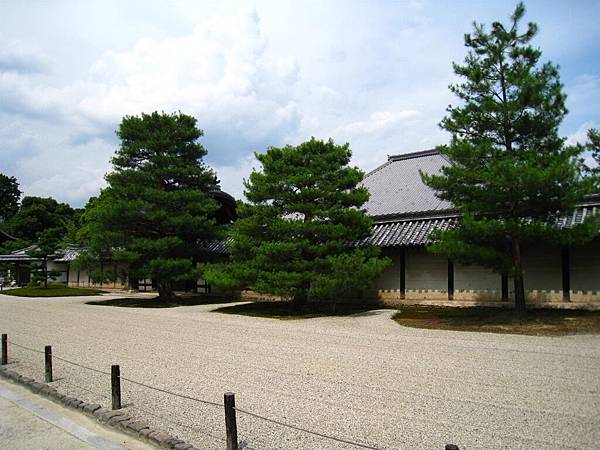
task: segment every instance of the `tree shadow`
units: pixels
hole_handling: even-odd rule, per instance
[[[375,310],[387,307],[379,303],[367,302],[349,302],[345,303],[321,302],[311,302],[299,308],[295,308],[291,301],[264,301],[262,302],[253,302],[218,308],[212,311],[214,312],[280,319],[302,319],[333,316],[368,315],[374,315],[380,313]]]
[[[150,298],[128,297],[104,300],[86,302],[87,305],[120,307],[131,308],[169,308],[185,306],[210,305],[215,304],[221,304],[239,302],[239,299],[228,297],[206,296],[186,296],[184,297],[178,297],[168,300],[160,299],[157,297]]]

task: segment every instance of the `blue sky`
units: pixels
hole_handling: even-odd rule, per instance
[[[109,159],[119,144],[114,134],[122,115],[160,110],[184,112],[196,116],[205,134],[201,141],[208,151],[207,162],[216,169],[224,189],[239,197],[242,192],[242,181],[254,165],[253,152],[288,143],[298,143],[313,136],[351,143],[355,164],[368,171],[386,160],[387,155],[427,149],[447,141],[448,137],[437,125],[453,98],[446,87],[454,80],[450,63],[464,59],[463,36],[474,20],[485,23],[507,19],[517,3],[505,1],[254,1],[106,1],[0,2],[0,172],[18,177],[25,194],[50,196],[80,207],[104,185],[103,175],[110,169]],[[541,30],[535,42],[544,52],[544,58],[560,65],[570,112],[561,129],[571,142],[584,139],[586,128],[600,126],[600,1],[528,1],[526,20],[537,22]]]

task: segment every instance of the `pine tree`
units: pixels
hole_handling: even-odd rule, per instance
[[[524,5],[519,2],[508,26],[494,22],[489,33],[483,25],[475,23],[473,32],[465,35],[465,46],[470,49],[463,65],[453,64],[454,71],[463,81],[449,87],[461,101],[459,106],[449,106],[448,114],[439,125],[452,134],[451,144],[439,147],[439,151],[452,163],[444,168],[441,175],[423,176],[425,183],[437,190],[440,198],[450,201],[463,212],[462,225],[457,229],[439,233],[432,250],[464,263],[482,263],[514,277],[515,307],[519,316],[525,313],[525,297],[521,251],[522,243],[545,239],[559,242],[571,239],[574,233],[559,229],[556,224],[561,215],[572,211],[591,189],[590,180],[582,177],[582,146],[566,147],[557,129],[566,113],[565,98],[557,67],[549,62],[540,63],[542,52],[530,44],[538,29],[534,23],[528,23],[525,32],[519,31],[519,24],[525,13]]]
[[[202,258],[202,241],[214,239],[217,231],[213,217],[218,205],[209,193],[219,188],[215,173],[201,161],[207,151],[196,141],[204,134],[196,127],[196,118],[183,114],[163,114],[155,113],[124,117],[117,132],[122,144],[112,159],[113,171],[106,175],[108,186],[86,209],[83,219],[84,225],[80,235],[86,242],[94,256],[101,261],[109,258],[129,263],[129,277],[149,277],[156,281],[160,298],[167,300],[173,297],[174,282],[198,278],[200,273],[195,264]]]
[[[258,292],[291,297],[295,307],[302,307],[310,297],[314,299],[346,294],[368,287],[390,261],[377,258],[377,249],[352,245],[371,234],[371,221],[360,207],[368,200],[368,190],[358,186],[363,177],[363,171],[348,166],[351,155],[349,144],[338,146],[331,140],[325,142],[313,139],[297,146],[273,147],[263,154],[255,154],[263,169],[252,173],[245,183],[247,202],[238,207],[239,220],[234,223],[231,235],[231,260],[229,264],[208,266],[204,275],[208,282],[226,288],[250,287]]]
[[[20,198],[22,193],[19,189],[19,184],[15,177],[10,177],[0,173],[0,224],[8,220],[15,215],[18,210]]]
[[[590,169],[592,176],[595,176],[595,180],[597,189],[600,189],[600,132],[596,129],[589,129],[587,134],[588,138],[587,147],[590,152],[593,159],[595,160],[596,166]]]

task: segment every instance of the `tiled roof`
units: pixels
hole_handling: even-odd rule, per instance
[[[580,224],[587,218],[593,215],[600,215],[600,197],[598,197],[598,201],[593,201],[582,203],[582,205],[575,210],[571,215],[559,219],[559,226],[563,228],[570,228],[576,225]]]
[[[433,213],[453,209],[452,203],[436,198],[434,190],[424,184],[421,179],[420,171],[429,174],[438,174],[442,167],[449,164],[447,160],[435,150],[424,151],[389,157],[386,163],[367,174],[362,183],[370,192],[370,199],[365,205],[368,215],[375,219],[385,217],[417,214],[421,215],[425,212]]]
[[[58,251],[62,254],[57,258],[53,260],[56,262],[72,262],[80,255],[81,249],[80,247],[73,245],[69,245],[63,250]]]
[[[25,248],[14,251],[7,255],[0,255],[0,261],[15,262],[26,262],[39,261],[42,259],[31,257],[28,253],[35,250],[38,246],[30,246]]]
[[[7,239],[13,240],[17,240],[17,238],[11,235],[5,231],[1,230],[0,231],[0,237],[3,237]]]
[[[451,227],[459,219],[455,216],[446,217],[419,219],[374,224],[372,234],[364,243],[381,247],[419,245],[425,245],[431,243],[430,236],[433,230],[440,229],[445,230]]]
[[[203,250],[209,253],[214,254],[219,254],[224,255],[229,254],[229,249],[227,244],[231,239],[227,239],[225,240],[214,240],[205,242],[201,244]]]
[[[429,217],[423,217],[419,218],[375,223],[373,229],[371,236],[361,243],[384,247],[397,246],[426,245],[431,243],[431,233],[435,230],[441,229],[446,230],[458,223],[460,219],[458,215],[445,215],[447,216]],[[584,203],[579,207],[570,215],[559,219],[558,223],[561,228],[570,228],[581,223],[587,218],[593,215],[600,215],[600,201],[598,202]]]

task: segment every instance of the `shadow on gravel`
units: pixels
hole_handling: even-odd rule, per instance
[[[600,311],[595,311],[560,309],[530,309],[524,318],[516,317],[512,309],[476,307],[468,307],[462,308],[427,306],[402,306],[393,318],[400,325],[417,328],[462,331],[469,331],[512,334],[539,335],[559,335],[600,333]]]
[[[106,306],[134,308],[170,308],[184,306],[207,305],[239,302],[239,299],[235,299],[218,297],[194,296],[192,297],[183,297],[168,301],[156,298],[138,298],[130,297],[86,302],[87,305]]]
[[[291,301],[264,301],[240,304],[216,309],[213,312],[242,315],[257,317],[273,318],[286,320],[295,319],[303,319],[332,316],[367,315],[376,315],[381,313],[381,311],[375,311],[385,307],[380,304],[371,302],[367,303],[354,302],[350,303],[342,303],[320,302],[309,303],[299,309],[295,308]]]

